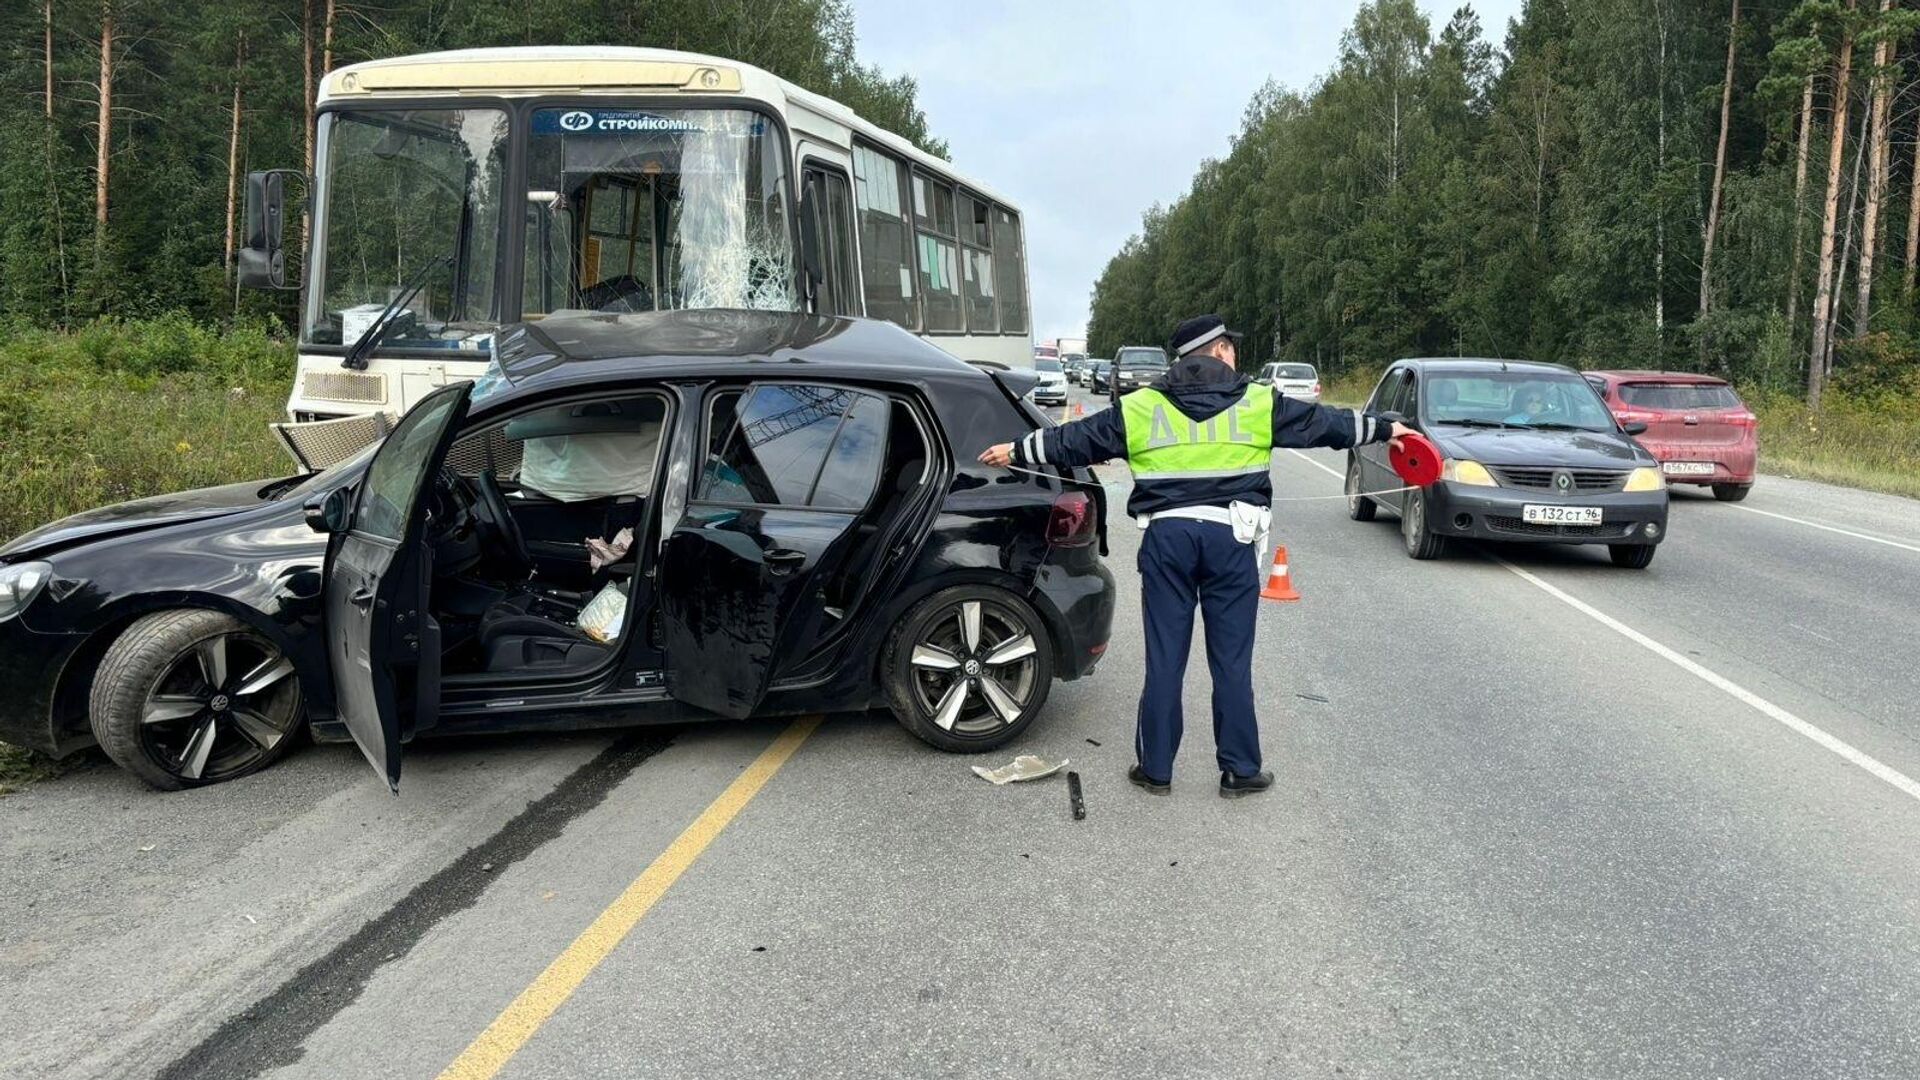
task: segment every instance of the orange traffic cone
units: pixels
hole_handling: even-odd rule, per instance
[[[1266,586],[1259,595],[1265,599],[1288,602],[1297,602],[1302,598],[1292,585],[1286,548],[1282,545],[1276,545],[1271,573]]]
[[[1074,415],[1075,419],[1084,417],[1086,415],[1084,403],[1076,402],[1074,405]]]

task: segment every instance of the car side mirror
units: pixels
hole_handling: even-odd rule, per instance
[[[324,534],[344,533],[348,528],[351,509],[350,490],[343,487],[309,498],[304,505],[306,523],[313,532]]]
[[[237,274],[239,283],[250,288],[287,290],[300,288],[300,282],[288,283],[285,267],[285,178],[292,175],[305,184],[306,174],[293,170],[266,170],[249,173],[247,184],[244,242],[237,255]]]
[[[1411,420],[1405,415],[1398,411],[1389,411],[1379,414],[1384,418],[1392,422],[1407,424],[1409,427],[1417,426],[1415,421]]]
[[[1626,422],[1622,426],[1622,431],[1629,436],[1637,436],[1645,433],[1648,429],[1648,424],[1640,421]]]

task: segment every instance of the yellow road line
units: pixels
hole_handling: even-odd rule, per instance
[[[640,921],[653,906],[821,724],[821,716],[799,719],[784,731],[581,934],[441,1073],[438,1080],[484,1080],[494,1077]]]

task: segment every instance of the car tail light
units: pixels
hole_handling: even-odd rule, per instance
[[[1723,421],[1733,426],[1748,429],[1754,429],[1757,425],[1757,417],[1751,412],[1728,413],[1722,417]]]
[[[1052,503],[1046,534],[1049,545],[1053,547],[1081,547],[1089,544],[1096,538],[1095,513],[1092,500],[1085,492],[1073,491],[1060,494]]]
[[[1662,418],[1659,413],[1641,410],[1625,409],[1619,409],[1615,411],[1616,419],[1622,424],[1631,423],[1650,423],[1658,421]]]
[[[1320,382],[1316,381],[1313,386],[1313,392],[1316,396],[1322,394],[1322,387]]]

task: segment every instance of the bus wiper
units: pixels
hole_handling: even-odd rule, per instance
[[[381,311],[343,356],[341,367],[356,370],[365,370],[368,365],[366,357],[383,339],[393,324],[398,311],[404,308],[425,285],[428,277],[433,270],[452,263],[454,255],[448,254],[430,260],[418,269],[401,290]]]

